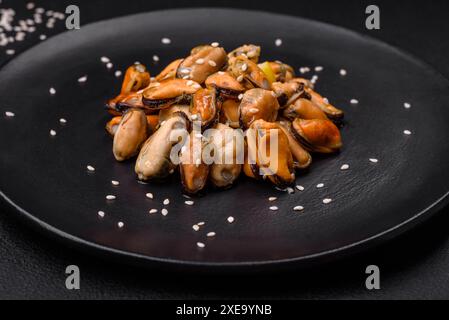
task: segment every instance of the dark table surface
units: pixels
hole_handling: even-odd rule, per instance
[[[298,270],[280,275],[226,276],[183,275],[151,270],[143,270],[103,260],[75,251],[41,235],[16,219],[14,212],[0,202],[0,298],[113,299],[121,298],[170,299],[210,298],[214,299],[250,298],[301,299],[449,299],[449,208],[414,230],[386,244],[350,258],[311,270]],[[370,31],[365,28],[365,8],[372,2],[351,0],[329,1],[320,0],[287,2],[282,0],[272,2],[258,1],[182,1],[166,0],[157,2],[141,0],[115,1],[100,0],[44,1],[35,1],[37,7],[64,12],[67,5],[76,4],[81,8],[81,25],[105,19],[145,11],[170,8],[211,6],[228,7],[238,7],[276,12],[310,18],[342,26],[385,41],[415,55],[449,78],[449,61],[446,56],[449,51],[449,2],[436,0],[418,3],[414,1],[375,1],[381,12],[381,30]],[[64,22],[58,22],[52,30],[40,28],[24,41],[11,44],[7,48],[14,48],[17,54],[39,42],[39,34],[51,36],[64,31]],[[371,264],[379,265],[381,272],[381,289],[373,292],[365,289],[365,267]],[[81,290],[70,291],[65,288],[65,267],[72,264],[79,265],[81,272]],[[18,18],[27,14],[26,1],[4,0],[0,2],[0,8],[14,8]],[[0,46],[0,66],[12,58],[5,54],[5,48]]]

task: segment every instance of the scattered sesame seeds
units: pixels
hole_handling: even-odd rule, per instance
[[[332,203],[332,199],[328,198],[326,198],[321,201],[325,204],[329,204],[331,201]]]
[[[165,37],[161,39],[162,44],[170,44],[171,43],[171,39],[170,39],[166,37]]]
[[[320,183],[316,185],[316,188],[323,188],[324,186],[324,184],[322,183]]]
[[[349,165],[347,164],[343,164],[340,169],[344,171],[344,170],[348,170],[349,169]]]
[[[117,186],[121,183],[120,182],[115,180],[112,180],[111,183],[112,185]]]
[[[281,46],[283,42],[282,39],[279,38],[275,40],[275,44],[277,47]]]
[[[150,214],[154,214],[158,212],[158,210],[156,209],[150,209],[149,212]]]
[[[98,216],[102,218],[105,216],[105,212],[103,211],[98,211]]]
[[[205,246],[205,244],[201,242],[197,242],[197,247],[202,248],[206,247]]]
[[[230,216],[227,218],[228,223],[233,223],[235,221],[234,217]]]
[[[352,104],[357,104],[360,102],[356,99],[351,99],[350,102]]]
[[[78,80],[79,83],[83,83],[87,81],[87,75],[80,77]]]
[[[205,235],[208,237],[215,237],[216,236],[216,232],[209,232]]]
[[[93,166],[89,165],[86,166],[88,167],[86,167],[88,171],[93,172],[95,171],[95,168]]]
[[[55,95],[56,93],[56,92],[55,88],[51,87],[49,90],[49,92],[51,95]]]
[[[405,130],[402,132],[406,135],[410,135],[413,133],[409,130]]]
[[[119,228],[123,228],[124,227],[124,223],[121,221],[120,220],[117,224],[117,225]]]
[[[13,117],[16,115],[14,113],[10,111],[6,111],[5,114],[6,117]]]
[[[343,69],[339,69],[341,70],[339,72],[341,76],[346,76],[347,74],[347,70]]]
[[[106,198],[108,200],[115,200],[116,198],[116,196],[112,195],[107,195]]]
[[[102,63],[109,63],[110,61],[110,59],[108,57],[104,56],[103,55],[100,59]]]
[[[119,77],[122,75],[122,71],[118,70],[117,69],[114,73],[114,76],[118,78]]]
[[[302,206],[296,206],[292,209],[295,211],[303,211],[304,209],[304,207]]]
[[[154,62],[159,62],[160,59],[158,55],[153,55],[152,58]]]
[[[319,72],[323,71],[324,68],[321,66],[317,66],[313,69],[317,72]]]
[[[377,163],[378,161],[378,159],[374,158],[370,158],[369,161],[373,163]]]
[[[68,121],[64,118],[60,118],[59,121],[61,124],[66,124],[67,122]]]
[[[52,136],[56,136],[56,134],[57,134],[55,130],[51,129],[50,131],[50,135]]]
[[[168,205],[170,202],[170,201],[168,198],[164,200],[163,203],[164,205]]]
[[[168,210],[165,208],[164,207],[161,211],[161,213],[164,217],[165,216],[168,214]]]
[[[146,193],[146,197],[150,199],[153,199],[153,194],[151,193]]]
[[[304,191],[305,189],[303,186],[299,185],[297,185],[296,188],[300,191]]]
[[[271,206],[268,208],[272,211],[277,211],[278,209],[278,207],[276,206]]]
[[[194,201],[188,200],[184,202],[185,204],[190,206],[194,205]]]
[[[195,231],[199,231],[200,227],[196,224],[192,226],[192,229]]]
[[[277,197],[269,197],[268,199],[270,202],[278,200],[277,199]]]
[[[404,108],[409,109],[411,108],[411,104],[406,102],[404,104]]]
[[[110,62],[109,61],[106,65],[107,70],[108,69],[112,69],[113,68],[113,64]]]
[[[211,60],[209,60],[208,63],[210,66],[215,67],[217,66],[217,63],[215,61]]]
[[[213,47],[218,47],[220,45],[219,42],[212,42],[211,45]]]

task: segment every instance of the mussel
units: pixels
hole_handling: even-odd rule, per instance
[[[106,131],[113,137],[115,134],[121,121],[123,118],[123,116],[115,116],[117,117],[113,117],[110,121],[108,121],[105,127]],[[146,115],[147,123],[149,131],[150,132],[154,132],[157,126],[158,126],[159,116],[157,115]]]
[[[184,59],[178,59],[173,61],[162,70],[155,78],[156,82],[161,82],[165,80],[173,79],[176,77],[176,73],[179,66],[183,60]]]
[[[232,76],[227,72],[220,71],[208,77],[205,82],[207,88],[211,88],[216,89],[222,98],[227,99],[225,98],[232,99],[237,99],[239,95],[245,91],[245,87]]]
[[[235,128],[235,129],[240,127],[239,112],[239,108],[240,102],[233,99],[227,99],[222,103],[221,108],[219,122],[228,125],[233,128]]]
[[[310,100],[302,98],[298,98],[294,103],[290,104],[287,108],[283,110],[283,116],[290,120],[294,120],[295,118],[310,119],[328,119],[325,113],[315,104]]]
[[[296,140],[294,135],[292,132],[291,123],[288,121],[280,121],[276,123],[278,123],[283,132],[287,135],[290,149],[294,160],[294,165],[295,169],[304,169],[310,166],[312,161],[312,157],[308,151],[304,149],[300,143]]]
[[[218,119],[219,108],[215,89],[207,89],[200,89],[193,95],[191,105],[190,107],[191,119],[195,121],[200,121],[203,128],[207,127],[214,124]]]
[[[177,164],[175,160],[179,160],[177,151],[179,152],[188,135],[188,131],[190,123],[186,115],[181,112],[176,112],[168,119],[160,125],[159,129],[148,138],[141,149],[135,165],[135,171],[139,179],[144,181],[149,180],[156,180],[164,178],[173,173]],[[172,148],[175,146],[179,146],[179,148]]]
[[[326,114],[328,118],[334,121],[341,121],[341,120],[344,116],[344,112],[341,110],[332,105],[324,98],[319,94],[310,88],[306,88],[306,92],[310,94],[311,97],[311,101],[317,106]]]
[[[267,121],[272,122],[276,120],[279,108],[279,104],[274,92],[258,88],[246,91],[239,106],[240,120],[241,125],[245,128],[249,128],[254,120],[262,119]]]
[[[271,69],[275,76],[275,81],[281,82],[285,82],[290,80],[294,78],[295,74],[294,69],[290,66],[286,64],[279,61],[274,61],[276,62],[268,62],[269,65]]]
[[[292,130],[291,130],[295,137],[305,149],[312,152],[325,153],[330,153],[338,151],[342,146],[342,142],[340,132],[339,130],[333,122],[329,120],[317,119],[306,120],[304,119],[296,118],[292,123]]]
[[[275,93],[281,108],[284,108],[300,97],[307,96],[309,95],[304,91],[304,84],[298,82],[292,81],[287,82],[276,82],[272,83],[272,88]]]
[[[114,136],[113,147],[113,153],[116,160],[123,161],[135,156],[139,151],[142,144],[148,137],[148,128],[147,119],[144,112],[138,109],[130,109],[125,113],[118,126]]]
[[[190,102],[192,93],[193,94],[201,88],[199,84],[191,80],[176,79],[172,79],[161,82],[157,85],[148,88],[143,91],[143,98],[142,100],[144,105],[153,110],[158,110],[162,109],[167,108],[174,104],[180,104]]]
[[[257,64],[260,56],[261,50],[260,46],[258,46],[251,44],[246,44],[235,49],[228,54],[228,58],[231,60],[232,59],[242,55],[243,56],[247,58],[253,62]]]
[[[244,85],[246,89],[256,88],[260,88],[268,90],[271,90],[271,83],[264,72],[259,68],[257,64],[245,57],[240,55],[230,61],[227,71],[234,77]]]
[[[159,124],[163,123],[165,121],[171,117],[175,112],[182,112],[186,114],[189,118],[190,120],[190,106],[188,105],[181,105],[175,104],[165,109],[161,109],[159,112]]]

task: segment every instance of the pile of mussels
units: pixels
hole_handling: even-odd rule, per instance
[[[106,129],[113,137],[113,153],[118,162],[137,156],[135,171],[139,179],[145,181],[158,180],[168,177],[179,167],[182,183],[187,193],[194,194],[203,189],[208,183],[219,188],[230,187],[242,172],[251,178],[269,180],[278,187],[285,188],[295,182],[295,171],[309,167],[312,160],[310,153],[330,153],[338,151],[342,145],[340,133],[337,126],[343,118],[343,112],[332,105],[314,90],[314,85],[308,80],[296,77],[292,67],[279,61],[259,63],[260,47],[255,45],[244,45],[227,54],[225,50],[217,45],[202,45],[192,49],[188,57],[171,62],[160,74],[152,78],[144,65],[137,63],[127,69],[119,95],[107,103],[107,111],[115,117],[107,123]],[[234,161],[206,163],[200,156],[194,162],[191,145],[195,142],[200,144],[211,143],[217,146],[217,150],[230,148]],[[179,162],[173,161],[173,148],[181,139],[170,139],[171,132],[181,129],[188,133],[183,147],[179,149]],[[252,129],[262,133],[255,138],[244,134],[243,145],[218,133],[233,130],[237,135]],[[277,145],[276,155],[268,150],[275,136]],[[208,137],[201,134],[211,128],[216,133]],[[193,129],[193,123],[200,123],[199,133]],[[215,157],[223,157],[222,152],[215,151]],[[260,148],[264,148],[265,156],[259,155]],[[237,161],[238,155],[244,155],[242,162]],[[254,157],[249,156],[255,150]]]

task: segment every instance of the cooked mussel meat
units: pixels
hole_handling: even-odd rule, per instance
[[[153,110],[158,110],[170,107],[172,105],[176,104],[180,104],[190,102],[192,93],[193,94],[201,88],[199,84],[191,80],[176,79],[172,79],[161,82],[157,85],[152,85],[154,86],[148,88],[143,91],[143,104],[149,108]]]
[[[292,123],[292,132],[300,144],[309,151],[321,153],[330,153],[338,151],[342,146],[342,142],[340,132],[334,123],[330,120],[316,119],[309,120],[297,118]]]
[[[279,104],[274,92],[258,88],[254,89],[251,89],[245,92],[239,107],[240,119],[241,125],[245,128],[249,128],[255,120],[262,119],[267,121],[272,122],[276,120],[279,108]]]

